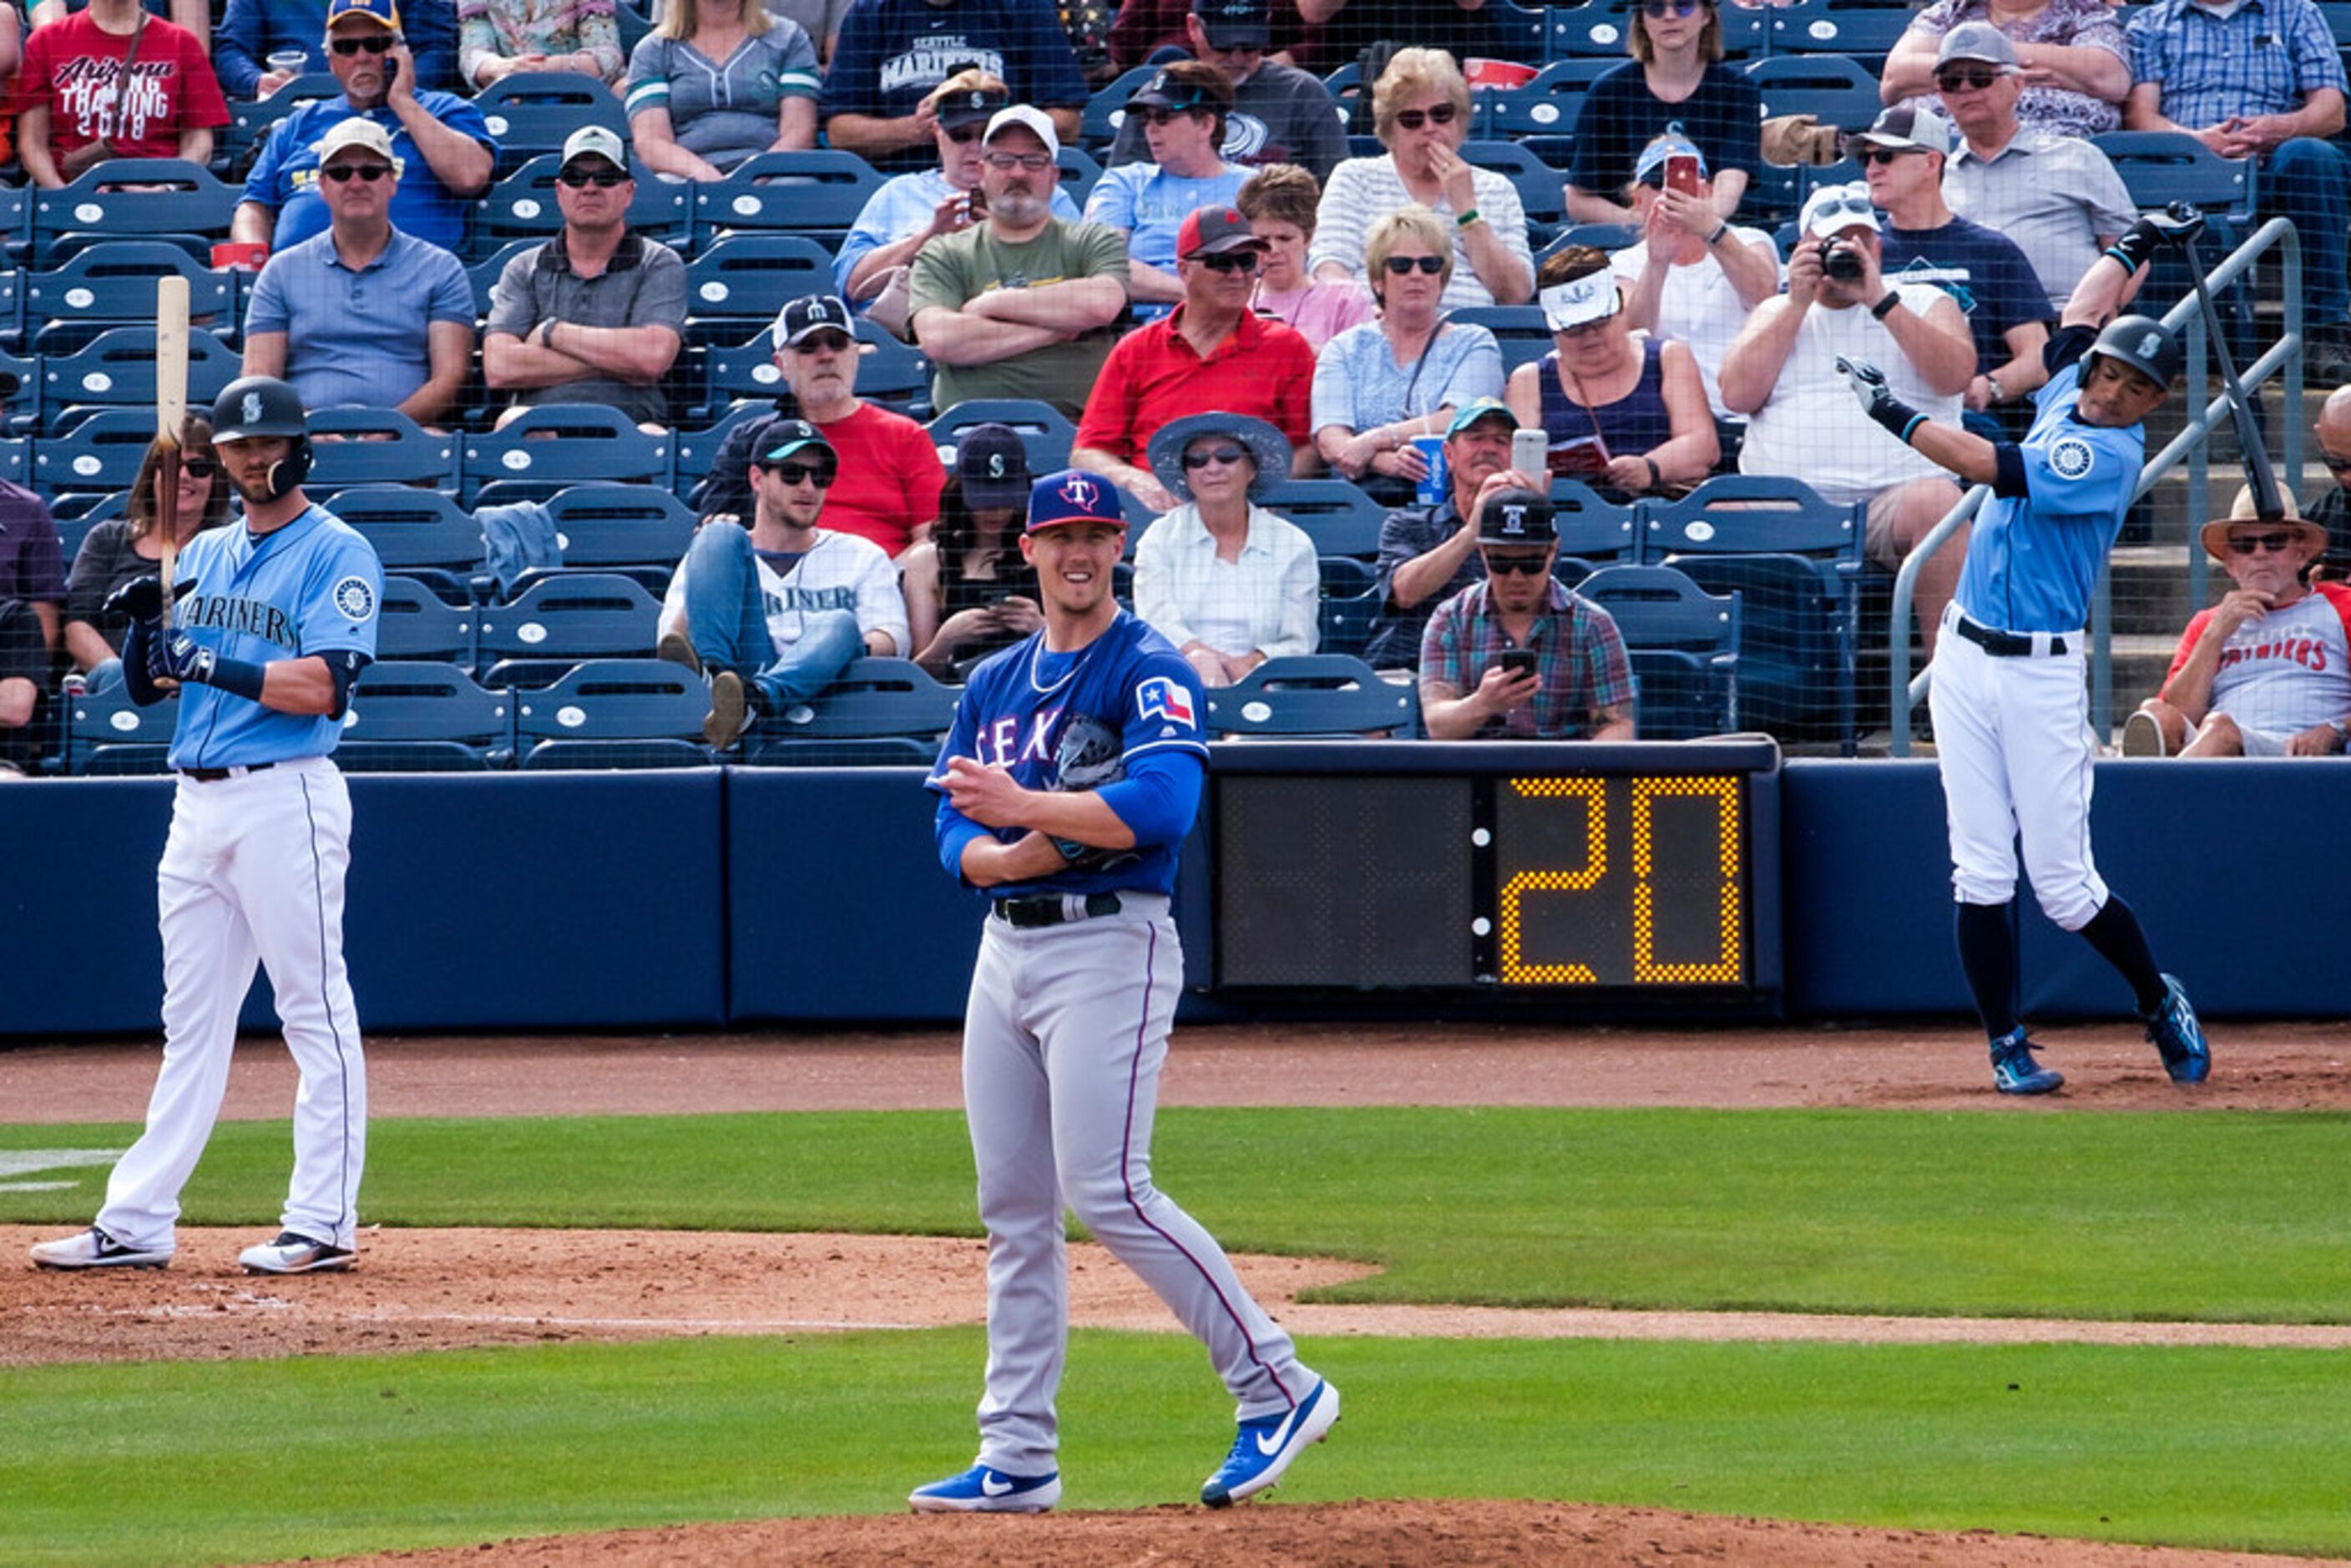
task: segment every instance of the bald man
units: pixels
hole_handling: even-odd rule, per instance
[[[2351,580],[2351,384],[2337,388],[2325,398],[2314,426],[2318,457],[2330,472],[2333,482],[2304,508],[2304,516],[2326,528],[2326,546],[2312,575],[2337,580]]]

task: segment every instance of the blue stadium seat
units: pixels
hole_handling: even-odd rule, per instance
[[[1081,214],[1092,191],[1102,172],[1102,166],[1087,152],[1078,146],[1064,146],[1059,150],[1057,161],[1061,187]]]
[[[644,433],[619,411],[599,404],[550,403],[534,406],[496,432],[465,437],[461,459],[462,499],[471,504],[487,484],[500,482],[504,499],[546,498],[566,485],[590,479],[669,485],[673,475],[671,439]]]
[[[425,580],[392,571],[386,575],[379,612],[377,657],[387,660],[419,660],[445,662],[471,668],[476,661],[475,614],[470,605],[451,604]]]
[[[313,465],[305,486],[321,495],[355,486],[381,484],[455,488],[458,475],[456,441],[453,436],[427,432],[395,409],[347,406],[311,411],[306,422],[312,439]]]
[[[2111,131],[2091,138],[2091,144],[2105,154],[2122,178],[2135,204],[2143,209],[2159,208],[2177,199],[2192,202],[2211,216],[2224,217],[2235,224],[2248,223],[2254,214],[2257,192],[2253,160],[2226,160],[2184,131]]]
[[[1143,65],[1129,69],[1092,95],[1081,114],[1081,141],[1089,148],[1106,151],[1113,142],[1123,120],[1126,100],[1156,73],[1157,66]]]
[[[1352,483],[1341,478],[1283,479],[1270,486],[1258,503],[1301,528],[1313,540],[1318,555],[1370,560],[1378,554],[1380,531],[1389,510]],[[1331,590],[1326,577],[1325,592]]]
[[[1550,491],[1562,559],[1572,558],[1588,566],[1635,562],[1638,558],[1637,507],[1606,500],[1580,480],[1564,476],[1551,478]]]
[[[1644,504],[1641,560],[1675,566],[1709,592],[1739,592],[1745,605],[1740,680],[1746,722],[1792,740],[1830,736],[1850,749],[1855,741],[1857,591],[1863,569],[1863,509],[1826,503],[1799,479],[1738,475],[1711,478],[1681,500]]]
[[[1682,739],[1736,731],[1739,726],[1739,597],[1709,595],[1685,575],[1670,567],[1626,565],[1600,568],[1578,583],[1575,591],[1607,611],[1624,639],[1637,684],[1636,735],[1644,739]]]
[[[334,759],[343,771],[477,771],[509,761],[514,747],[513,695],[486,691],[465,670],[453,664],[417,660],[371,664],[355,682]]]
[[[1369,735],[1412,736],[1417,725],[1417,696],[1414,685],[1386,682],[1359,658],[1345,653],[1321,653],[1270,659],[1230,685],[1207,690],[1206,727],[1212,740],[1244,736],[1354,738]]]
[[[548,687],[516,693],[514,700],[520,765],[530,769],[691,767],[707,765],[712,758],[701,739],[701,723],[709,711],[709,692],[701,678],[679,664],[651,658],[595,658],[576,665]]]
[[[329,509],[368,538],[386,570],[413,576],[452,604],[467,604],[488,595],[490,581],[485,572],[485,551],[480,527],[450,496],[434,490],[399,486],[368,485],[342,490],[333,497]]]
[[[920,421],[930,417],[932,371],[928,361],[916,350],[869,318],[859,318],[855,333],[862,347],[856,388],[858,395]]]
[[[1848,56],[1832,53],[1800,55],[1776,55],[1751,61],[1744,74],[1759,92],[1765,120],[1793,114],[1813,114],[1819,124],[1854,131],[1867,129],[1881,107],[1877,78]]]
[[[1471,141],[1463,142],[1458,154],[1473,166],[1504,174],[1516,189],[1530,224],[1556,224],[1564,219],[1564,171],[1542,162],[1533,152],[1513,141]]]
[[[1612,66],[1628,60],[1627,37],[1636,8],[1619,0],[1595,0],[1584,5],[1550,7],[1543,13],[1547,55],[1553,60],[1576,57],[1605,58]]]
[[[662,592],[691,542],[696,520],[692,510],[670,490],[649,485],[595,483],[567,486],[545,503],[554,521],[565,571],[584,569],[616,571],[634,578],[656,594]],[[544,573],[527,571],[516,580],[518,591]]]
[[[831,251],[799,234],[765,233],[733,235],[704,248],[686,267],[686,292],[690,329],[712,321],[755,322],[763,329],[770,325],[785,303],[807,294],[833,292]],[[721,330],[694,333],[694,341],[739,341],[745,331],[738,326]]]
[[[567,571],[541,578],[518,593],[511,602],[484,606],[477,618],[480,659],[573,660],[651,655],[656,643],[660,603],[634,579],[614,572]]]
[[[66,714],[66,771],[75,776],[162,773],[179,711],[175,701],[165,701],[143,708],[133,703],[125,690],[120,687],[104,695],[80,695],[70,698]]]
[[[1902,5],[1856,4],[1852,0],[1793,0],[1793,4],[1751,14],[1769,19],[1771,52],[1776,55],[1833,53],[1852,57],[1866,69],[1882,74],[1884,59],[1917,14],[1916,9]]]
[[[101,162],[62,188],[40,191],[34,198],[28,222],[34,266],[45,268],[59,265],[85,235],[93,238],[169,237],[209,263],[211,244],[226,239],[241,188],[223,183],[203,166],[183,160],[125,160]]]
[[[738,403],[726,410],[716,423],[702,430],[677,432],[674,446],[674,488],[678,495],[690,500],[693,492],[705,477],[717,453],[738,426],[775,417],[775,404],[763,400]]]
[[[1594,79],[1625,61],[1621,50],[1614,54],[1558,60],[1543,67],[1534,78],[1520,88],[1479,92],[1472,98],[1478,112],[1476,135],[1513,141],[1531,135],[1561,136],[1573,133],[1583,100]]]
[[[1344,597],[1326,591],[1320,603],[1318,617],[1318,650],[1321,653],[1359,656],[1367,644],[1372,627],[1381,609],[1380,598],[1375,588]]]
[[[867,657],[853,661],[815,700],[764,720],[749,733],[742,760],[756,765],[828,766],[930,765],[935,760],[939,740],[952,724],[959,690],[943,685],[908,659]]]
[[[241,174],[249,156],[274,130],[277,123],[305,103],[340,98],[344,91],[341,83],[329,70],[304,73],[285,83],[277,92],[256,101],[229,101],[230,122],[217,132],[213,166],[225,173]]]
[[[1464,307],[1451,311],[1448,319],[1456,322],[1485,326],[1497,339],[1502,356],[1506,376],[1520,365],[1538,361],[1555,347],[1552,334],[1539,306],[1531,305]]]
[[[695,185],[694,231],[697,246],[726,233],[776,231],[837,237],[846,232],[883,179],[859,156],[841,151],[769,152],[755,156],[730,172],[725,180]]]
[[[234,331],[237,327],[235,274],[210,268],[178,246],[152,240],[110,240],[89,246],[52,271],[25,274],[20,287],[26,318],[35,329],[52,322],[154,322],[158,282],[164,276],[178,276],[189,281],[191,324]]]
[[[69,407],[144,406],[152,413],[156,390],[156,329],[151,324],[108,328],[77,353],[42,359],[40,373],[40,415],[45,423]],[[241,373],[241,356],[210,330],[190,330],[187,393],[191,406],[208,407],[220,391]]]
[[[517,239],[544,240],[564,225],[556,191],[560,152],[545,151],[515,167],[475,201],[467,255],[474,259],[488,256]],[[664,179],[641,165],[632,167],[637,187],[627,215],[631,229],[648,238],[683,246],[691,228],[691,187],[686,182]]]
[[[951,465],[962,432],[977,423],[995,423],[1008,425],[1020,437],[1031,473],[1040,475],[1068,466],[1076,428],[1053,406],[1040,401],[1021,399],[970,399],[929,420],[927,429],[945,463]]]
[[[99,522],[123,516],[125,511],[125,492],[118,491],[107,495],[87,497],[93,503],[88,509],[61,515],[52,507],[52,516],[59,535],[62,559],[69,570],[82,544]]]
[[[627,142],[627,119],[621,99],[600,79],[575,72],[516,72],[483,89],[474,99],[498,146],[500,167],[510,172],[539,155],[558,153],[570,133],[588,124],[602,125]]]
[[[156,434],[156,420],[152,404],[146,408],[117,407],[72,411],[54,433],[36,435],[33,447],[33,487],[50,497],[74,493],[102,493],[119,490],[132,485],[148,446]]]
[[[482,259],[467,262],[467,274],[473,288],[476,313],[486,318],[491,310],[493,290],[508,263],[516,256],[535,249],[544,240],[532,237],[519,237],[507,242]]]

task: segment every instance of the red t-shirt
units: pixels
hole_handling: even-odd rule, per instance
[[[913,529],[937,518],[945,473],[934,444],[924,427],[908,417],[862,402],[851,416],[819,427],[839,456],[838,476],[826,494],[820,520],[822,528],[863,537],[894,559],[913,542]]]
[[[1306,445],[1314,353],[1304,338],[1290,327],[1244,313],[1234,329],[1203,360],[1178,330],[1187,307],[1180,306],[1166,319],[1133,330],[1114,346],[1089,398],[1072,444],[1105,452],[1119,460],[1143,466],[1150,437],[1164,424],[1186,415],[1215,411],[1256,416],[1277,425],[1295,447]]]
[[[148,17],[128,89],[121,94],[123,125],[114,124],[120,70],[133,40],[104,32],[86,11],[33,30],[26,41],[24,67],[17,79],[15,111],[38,105],[48,108],[51,150],[60,157],[103,137],[124,157],[177,158],[182,130],[225,125],[230,117],[211,63],[191,33],[161,18]]]

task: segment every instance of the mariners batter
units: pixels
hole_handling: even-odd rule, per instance
[[[212,412],[214,447],[244,506],[244,522],[196,535],[178,559],[179,597],[168,638],[161,633],[162,586],[152,576],[122,586],[109,605],[131,616],[123,658],[128,690],[144,706],[176,693],[179,708],[169,759],[179,779],[157,897],[164,960],[164,1054],[142,1135],[112,1171],[98,1221],[87,1231],[30,1249],[41,1268],[163,1267],[173,1259],[180,1193],[206,1144],[225,1092],[238,1017],[257,962],[267,967],[287,1043],[301,1073],[294,1119],[295,1167],[278,1236],[239,1255],[247,1271],[279,1275],[350,1268],[354,1259],[357,1201],[364,1155],[366,1092],[360,1030],[340,945],[351,811],[344,780],[330,760],[353,681],[374,653],[382,574],[366,539],[306,497],[299,486],[311,461],[302,405],[293,389],[277,379],[247,376],[225,388]]]
[[[2156,250],[2201,226],[2192,213],[2142,217],[2082,278],[2043,353],[2051,378],[2033,396],[2035,413],[2022,443],[1994,442],[1928,418],[1896,399],[1876,366],[1840,362],[1874,421],[1966,482],[1991,485],[1994,494],[1977,521],[1933,662],[1930,700],[1954,864],[1957,946],[1988,1036],[1995,1086],[2005,1094],[2043,1094],[2063,1085],[2062,1074],[2040,1066],[2015,1011],[2016,944],[2011,917],[2018,869],[2016,840],[2043,911],[2065,930],[2080,932],[2130,983],[2149,1036],[2175,1083],[2200,1083],[2210,1072],[2209,1048],[2182,986],[2158,969],[2136,915],[2104,883],[2093,862],[2088,828],[2095,747],[2085,711],[2084,635],[2089,597],[2137,486],[2144,457],[2144,417],[2166,397],[2183,358],[2176,338],[2158,321],[2136,314],[2109,320]]]
[[[1040,581],[1043,629],[990,658],[971,674],[935,775],[937,848],[946,871],[991,898],[970,993],[963,1056],[964,1088],[988,1249],[988,1354],[975,1466],[911,1494],[915,1511],[1045,1511],[1060,1499],[1056,1396],[1068,1329],[1062,1204],[1154,1290],[1203,1343],[1238,1404],[1238,1431],[1228,1456],[1200,1490],[1204,1503],[1221,1508],[1272,1486],[1304,1448],[1324,1437],[1340,1414],[1338,1391],[1298,1362],[1290,1339],[1248,1294],[1213,1237],[1153,1185],[1149,1148],[1159,1079],[1183,968],[1169,904],[1179,846],[1196,817],[1206,763],[1198,678],[1169,643],[1113,601],[1111,578],[1125,541],[1117,495],[1100,477],[1069,469],[1034,483],[1021,549]]]

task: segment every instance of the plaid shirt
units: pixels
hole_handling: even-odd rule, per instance
[[[1597,728],[1597,714],[1609,707],[1632,715],[1636,689],[1622,638],[1607,612],[1552,579],[1545,608],[1532,622],[1526,645],[1536,653],[1540,689],[1534,702],[1490,720],[1479,731],[1480,737],[1574,739],[1586,737]],[[1437,607],[1424,634],[1420,665],[1424,705],[1430,683],[1441,684],[1460,695],[1472,691],[1503,650],[1521,646],[1510,639],[1498,614],[1489,613],[1489,580],[1481,579]]]
[[[2346,77],[2330,26],[2311,0],[2250,0],[2224,20],[2189,0],[2156,0],[2130,22],[2127,30],[2135,81],[2160,85],[2159,110],[2168,120],[2194,131],[2233,117],[2292,112],[2304,107],[2308,92],[2324,88],[2346,89]]]

